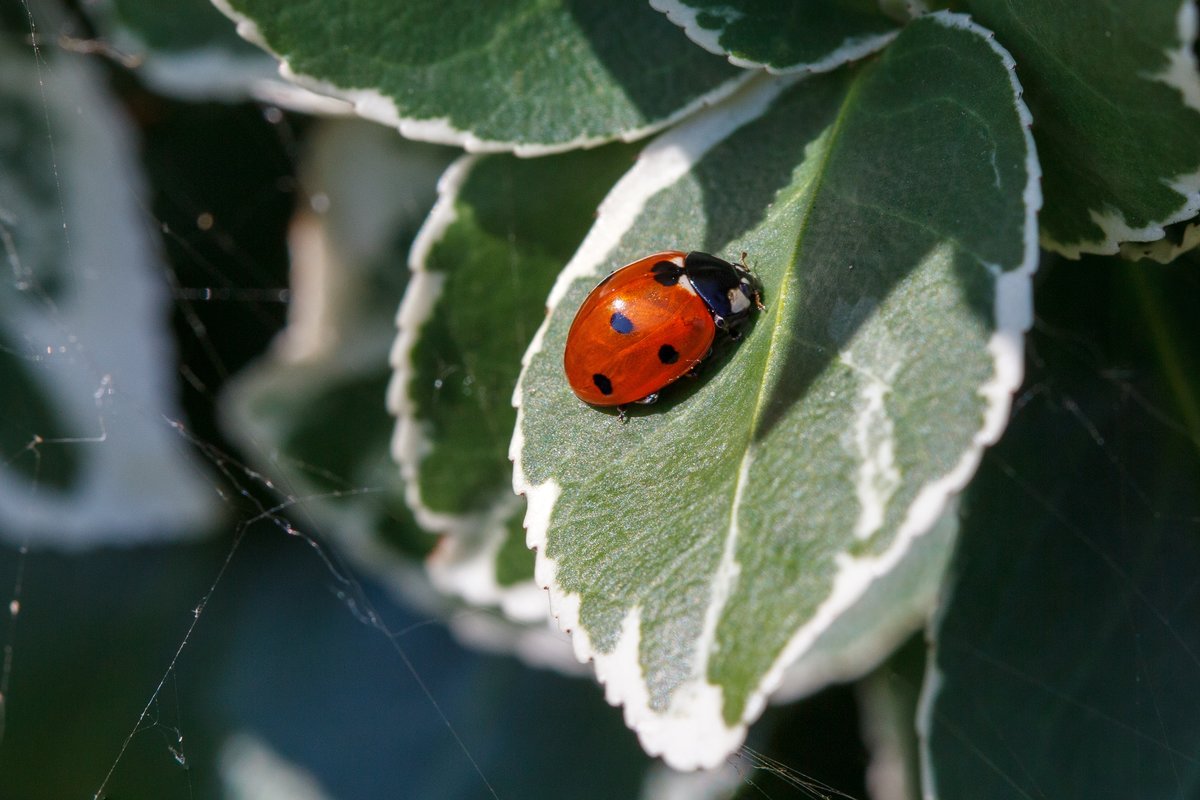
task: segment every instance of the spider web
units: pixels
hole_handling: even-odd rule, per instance
[[[0,670],[0,770],[8,797],[423,797],[650,796],[866,797],[865,764],[853,689],[835,688],[797,706],[770,711],[754,740],[717,780],[678,779],[651,765],[592,683],[530,669],[509,658],[464,650],[446,630],[445,617],[487,617],[493,611],[422,605],[420,589],[406,594],[407,603],[330,537],[315,509],[326,501],[385,495],[391,488],[311,458],[301,463],[262,440],[254,450],[229,439],[216,411],[229,384],[266,353],[285,324],[290,300],[286,230],[301,209],[321,211],[322,197],[309,195],[298,176],[317,122],[267,105],[182,104],[145,90],[123,69],[99,58],[109,44],[84,34],[65,41],[45,36],[40,5],[23,0],[14,23],[25,28],[25,55],[36,68],[46,147],[30,147],[56,207],[63,253],[80,246],[67,210],[77,188],[64,153],[74,134],[50,115],[64,57],[84,59],[106,75],[142,138],[140,164],[150,184],[135,223],[154,232],[166,256],[158,263],[171,310],[170,329],[155,333],[172,342],[174,413],[164,416],[140,407],[142,416],[196,461],[219,517],[175,515],[167,543],[117,531],[74,551],[45,546],[36,530],[6,535],[0,555],[0,589],[9,599]],[[1014,408],[1017,418],[1044,402],[1065,411],[1138,510],[1195,534],[1200,518],[1168,496],[1107,432],[1111,420],[1077,397],[1078,385],[1037,369]],[[1114,388],[1119,418],[1174,439],[1200,441],[1192,409],[1162,401],[1162,386],[1146,387],[1137,370],[1081,330],[1041,318],[1034,339],[1069,351],[1088,382]],[[111,447],[104,398],[125,391],[99,372],[89,389],[96,424],[79,435],[57,435],[36,427],[0,454],[0,463],[21,464],[36,495],[54,495],[56,462]],[[914,714],[923,667],[909,656],[880,670],[888,701]],[[37,260],[19,239],[11,210],[0,207],[0,246],[16,284],[30,279],[18,266]],[[1066,501],[1039,493],[1008,460],[998,465],[1021,494],[1065,518],[1073,513]],[[283,459],[293,471],[320,476],[325,490],[299,489],[261,466]],[[902,798],[906,777],[879,777],[879,761],[866,781],[876,797]],[[1041,785],[1018,766],[984,761],[1012,785]],[[879,737],[896,739],[891,767],[901,773],[912,766],[901,735],[885,730]],[[54,288],[35,281],[21,290],[53,307]],[[1154,605],[1177,640],[1187,640],[1173,610]],[[949,725],[967,749],[980,747],[973,733]],[[1104,707],[1082,693],[1071,701],[1098,714]],[[1182,753],[1179,770],[1195,769],[1195,760]],[[116,329],[122,309],[104,309]],[[1138,730],[1163,747],[1160,731]],[[1156,705],[1171,702],[1150,690]],[[1198,663],[1182,666],[1194,678]],[[73,343],[86,356],[89,342]]]
[[[79,59],[110,82],[143,141],[134,173],[109,178],[139,189],[142,169],[150,184],[133,219],[165,253],[148,280],[166,285],[171,328],[147,333],[171,341],[169,413],[158,413],[132,389],[93,369],[94,430],[83,436],[54,436],[21,418],[27,436],[0,456],[9,467],[22,462],[34,496],[54,495],[56,463],[113,446],[105,397],[130,402],[141,418],[191,456],[218,516],[177,512],[168,531],[138,531],[84,520],[78,542],[64,551],[37,527],[8,532],[0,558],[0,580],[10,599],[0,672],[0,768],[14,797],[253,797],[470,796],[637,796],[650,769],[653,785],[669,792],[674,777],[651,765],[593,683],[528,669],[510,658],[464,651],[446,631],[444,619],[495,615],[490,609],[431,609],[414,589],[405,604],[331,543],[310,510],[326,501],[387,494],[385,483],[365,483],[315,460],[298,463],[265,440],[250,452],[228,439],[217,410],[229,383],[265,353],[285,325],[289,300],[287,232],[298,210],[323,212],[328,198],[308,195],[297,179],[314,122],[270,106],[179,103],[145,90],[122,69],[137,62],[72,23],[58,27],[50,5],[25,2],[4,21],[20,31],[43,125],[29,140],[32,166],[45,181],[65,263],[85,245],[71,206],[84,177],[71,169],[77,132],[56,115],[56,96]],[[53,309],[55,288],[24,267],[39,260],[20,238],[23,219],[0,208],[4,253],[22,293]],[[843,689],[803,719],[854,738],[852,697]],[[729,774],[754,786],[756,768],[816,792],[798,769],[746,756]],[[282,459],[330,487],[319,492],[299,490],[262,466]],[[611,772],[590,789],[579,788],[579,769]],[[567,729],[581,755],[564,758],[555,740]],[[94,344],[76,336],[75,351],[85,362]],[[103,311],[115,330],[121,309]],[[710,779],[687,782],[701,791]],[[68,339],[72,322],[60,314]]]

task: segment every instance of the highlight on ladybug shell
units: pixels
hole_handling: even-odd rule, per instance
[[[740,339],[739,327],[755,309],[762,309],[760,284],[743,263],[732,263],[703,252],[664,251],[645,257],[612,272],[589,293],[571,324],[564,354],[564,367],[570,387],[581,400],[592,405],[620,407],[632,403],[653,403],[662,389],[685,375],[693,374],[710,353],[718,332]]]

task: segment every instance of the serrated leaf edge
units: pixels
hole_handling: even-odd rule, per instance
[[[498,606],[509,619],[521,623],[547,622],[550,618],[548,597],[544,589],[531,579],[510,585],[501,585],[497,579],[496,564],[498,555],[508,536],[506,521],[523,508],[523,499],[505,491],[491,508],[477,522],[478,528],[466,536],[444,535],[425,564],[431,581],[440,591],[460,598],[473,606]]]
[[[386,406],[396,420],[390,448],[404,481],[404,500],[422,529],[443,537],[425,564],[431,580],[439,590],[474,605],[499,606],[508,618],[524,623],[548,620],[549,608],[544,591],[531,581],[503,587],[496,578],[495,557],[507,535],[506,520],[516,512],[520,499],[501,489],[491,506],[480,513],[456,514],[432,510],[422,499],[419,481],[420,463],[432,448],[407,389],[415,377],[411,357],[425,323],[430,319],[443,292],[446,275],[429,269],[428,260],[433,248],[458,217],[455,206],[460,190],[482,156],[467,154],[455,160],[439,178],[437,200],[413,241],[408,260],[410,279],[396,316],[397,335],[388,357],[393,371],[387,388]]]
[[[307,505],[303,499],[321,499],[323,490],[309,482],[282,481],[278,473],[268,468],[280,457],[276,450],[262,441],[276,441],[280,435],[248,413],[251,398],[261,391],[287,391],[331,380],[338,381],[376,362],[370,357],[356,359],[345,351],[325,353],[297,361],[289,357],[279,339],[288,335],[287,328],[278,334],[271,353],[236,375],[221,394],[219,418],[224,431],[244,452],[252,455],[255,468],[266,473],[273,489],[284,497],[287,504],[320,528],[337,529],[336,548],[352,562],[362,568],[386,589],[390,596],[421,613],[444,620],[454,637],[466,646],[493,653],[514,656],[531,666],[571,675],[581,674],[579,663],[569,655],[569,645],[561,634],[547,626],[518,624],[477,609],[463,610],[434,585],[429,570],[415,561],[402,557],[375,537],[362,535],[363,526],[344,523],[356,511]],[[542,602],[545,606],[544,591],[537,589]]]
[[[1164,265],[1170,263],[1183,254],[1200,247],[1200,222],[1192,222],[1184,227],[1178,243],[1164,238],[1151,242],[1121,242],[1119,254],[1121,258],[1131,261],[1148,259]]]
[[[1196,171],[1159,179],[1183,198],[1178,210],[1157,221],[1138,228],[1129,225],[1121,211],[1111,207],[1087,210],[1091,221],[1103,231],[1103,238],[1091,241],[1061,242],[1043,234],[1040,245],[1068,258],[1078,259],[1084,254],[1116,255],[1125,242],[1148,243],[1164,239],[1166,226],[1196,217],[1200,212],[1200,163]],[[1143,79],[1161,82],[1177,90],[1185,106],[1200,112],[1200,70],[1194,50],[1200,26],[1200,15],[1195,0],[1181,0],[1176,20],[1179,47],[1167,52],[1168,66],[1159,74],[1140,74]]]
[[[635,142],[667,128],[707,107],[717,104],[735,93],[755,76],[756,72],[748,71],[725,82],[681,107],[668,116],[644,126],[608,136],[581,136],[564,142],[536,143],[492,140],[479,137],[469,131],[456,128],[448,118],[424,119],[402,116],[393,99],[374,90],[343,87],[322,79],[296,72],[286,58],[272,49],[253,20],[232,8],[229,0],[211,0],[216,7],[237,23],[237,31],[240,36],[271,54],[279,61],[279,73],[285,79],[313,93],[339,99],[349,103],[358,116],[396,129],[404,138],[460,147],[470,153],[511,153],[520,157],[535,157],[595,147],[614,141]]]
[[[429,271],[426,266],[432,248],[457,219],[455,203],[459,190],[478,160],[478,156],[466,155],[455,160],[438,179],[436,202],[414,238],[408,257],[409,280],[396,316],[397,334],[389,355],[392,372],[387,388],[386,403],[388,410],[396,419],[391,445],[392,455],[404,477],[406,502],[421,526],[436,534],[460,529],[465,523],[462,515],[444,514],[429,509],[422,501],[417,480],[420,461],[427,454],[430,444],[415,417],[416,409],[408,393],[408,386],[414,378],[411,360],[422,327],[431,316],[443,290],[445,274]]]
[[[592,659],[609,703],[623,705],[626,723],[637,731],[644,749],[678,770],[714,766],[743,742],[749,722],[761,714],[768,697],[782,681],[784,671],[844,609],[850,606],[876,578],[888,572],[908,551],[914,539],[936,524],[951,496],[965,485],[978,465],[984,447],[998,439],[1005,426],[1013,392],[1019,386],[1023,372],[1023,335],[1032,322],[1031,279],[1038,257],[1036,215],[1041,206],[1040,167],[1030,129],[1032,119],[1023,99],[1012,56],[996,42],[992,33],[963,15],[937,11],[928,17],[947,27],[964,29],[981,37],[1000,57],[1012,83],[1014,100],[1026,144],[1025,229],[1021,264],[1010,270],[990,266],[996,277],[996,330],[987,344],[996,370],[979,391],[986,404],[982,426],[955,467],[946,476],[923,487],[911,505],[891,547],[878,557],[856,560],[843,555],[832,591],[811,620],[794,635],[748,699],[740,723],[730,728],[723,723],[721,689],[691,677],[677,688],[665,715],[651,710],[638,659],[638,607],[629,610],[613,653],[597,653],[579,622],[580,596],[566,593],[555,582],[556,564],[544,552],[550,517],[562,488],[552,479],[536,486],[527,479],[522,466],[523,416],[521,397],[525,374],[533,357],[541,350],[549,319],[540,327],[524,357],[522,373],[513,400],[519,414],[509,454],[514,463],[514,490],[528,498],[527,544],[538,551],[534,578],[550,591],[552,612],[564,630],[571,633],[576,655],[581,661]],[[558,279],[547,302],[552,312],[575,279],[594,273],[637,216],[646,200],[681,177],[706,151],[750,119],[760,115],[789,82],[778,81],[723,116],[696,120],[653,142],[602,203],[595,226]],[[700,666],[707,664],[707,653],[698,649]],[[719,604],[717,581],[714,576],[714,605]],[[703,668],[691,674],[704,676]]]
[[[525,519],[528,546],[536,550],[535,581],[549,591],[551,611],[563,631],[571,634],[575,655],[580,662],[594,661],[597,678],[605,686],[607,702],[623,707],[626,724],[636,731],[644,749],[652,755],[662,755],[669,765],[678,769],[693,769],[701,764],[714,765],[741,741],[745,729],[726,730],[715,734],[703,757],[679,755],[671,748],[680,741],[694,739],[696,730],[690,718],[653,713],[637,659],[637,607],[628,613],[616,650],[607,654],[595,650],[586,631],[579,624],[580,596],[564,592],[556,583],[557,564],[545,554],[546,536],[553,508],[562,489],[553,479],[534,486],[525,475],[522,463],[524,410],[520,401],[525,374],[532,359],[542,350],[549,320],[549,312],[522,359],[522,372],[512,399],[518,415],[509,454],[514,463],[514,491],[525,496],[529,507]],[[634,167],[620,179],[599,207],[595,224],[554,284],[547,301],[548,312],[554,310],[574,281],[591,273],[599,277],[607,256],[634,222],[649,198],[683,177],[704,154],[746,122],[764,113],[771,102],[797,79],[762,77],[718,112],[690,120],[644,148]],[[710,696],[706,699],[715,718],[720,719],[719,697]]]
[[[854,559],[842,555],[831,593],[810,622],[797,632],[762,679],[758,691],[748,700],[744,720],[756,718],[765,706],[766,698],[782,681],[786,669],[829,623],[825,622],[851,605],[877,577],[887,573],[909,550],[914,539],[933,528],[956,493],[965,486],[978,467],[984,448],[998,440],[1006,425],[1014,392],[1023,380],[1023,336],[1032,324],[1032,276],[1038,265],[1037,215],[1042,205],[1041,170],[1031,130],[1032,118],[1016,75],[1015,61],[990,31],[963,14],[941,11],[926,16],[939,24],[968,31],[980,36],[1000,58],[1009,76],[1026,146],[1027,181],[1023,194],[1026,214],[1022,262],[1007,272],[998,265],[987,265],[996,277],[995,294],[995,330],[986,345],[996,367],[992,377],[977,392],[985,401],[984,422],[954,468],[940,479],[925,485],[911,504],[890,548],[876,558]]]
[[[679,0],[649,0],[650,7],[665,14],[670,21],[682,29],[690,40],[707,51],[725,58],[734,66],[750,69],[765,69],[769,74],[780,75],[799,73],[817,73],[831,71],[849,62],[861,59],[886,47],[898,34],[898,30],[872,36],[856,37],[845,40],[825,57],[817,61],[799,63],[785,67],[778,67],[733,55],[719,44],[719,32],[702,27],[698,21],[699,10]]]

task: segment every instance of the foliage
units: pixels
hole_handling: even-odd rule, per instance
[[[135,570],[191,565],[161,586],[137,585],[89,618],[109,626],[139,605],[155,610],[113,643],[91,632],[48,644],[43,659],[93,658],[118,646],[128,674],[92,732],[41,703],[29,704],[70,738],[89,766],[53,792],[173,796],[158,766],[134,779],[113,716],[180,737],[193,714],[192,768],[181,790],[251,797],[258,779],[291,796],[735,796],[761,791],[760,769],[787,788],[812,772],[842,791],[878,797],[1185,796],[1197,792],[1195,568],[1200,567],[1200,332],[1189,304],[1196,295],[1200,212],[1200,75],[1195,0],[106,0],[61,7],[55,1],[0,14],[0,246],[13,269],[1,288],[0,582],[19,600],[85,568],[46,547],[94,548],[212,530],[222,509],[231,532],[212,547],[182,543],[130,557]],[[765,291],[742,342],[721,341],[696,377],[626,419],[580,403],[561,375],[573,313],[596,282],[622,264],[664,249],[744,254]],[[28,763],[16,796],[42,796],[31,770],[54,770],[45,743],[14,710],[0,739],[0,773]],[[871,769],[813,733],[813,711],[851,697],[853,681]],[[30,666],[10,629],[14,702],[53,692],[61,675]],[[255,298],[247,318],[215,316],[188,281]],[[399,629],[442,619],[461,642],[493,655],[461,651],[438,631],[421,661]],[[264,119],[215,136],[237,113],[202,100],[269,99]],[[351,664],[359,689],[327,694],[333,714],[297,713],[325,701],[310,689]],[[287,219],[287,324],[261,298],[280,274]],[[208,637],[167,624],[167,609],[194,607],[217,629]],[[261,169],[200,170],[182,186],[178,164],[210,158]],[[381,741],[410,754],[392,769],[362,768]],[[275,222],[223,203],[273,197]],[[581,676],[595,675],[644,752]],[[406,682],[395,705],[368,698],[399,674]],[[163,719],[162,668],[184,699]],[[164,318],[163,274],[177,307],[174,346]],[[231,600],[282,610],[240,622]],[[91,580],[42,609],[86,604]],[[173,651],[206,653],[183,682]],[[236,569],[259,557],[276,590]],[[182,407],[163,376],[178,362],[185,385]],[[297,658],[308,664],[272,687],[246,670],[285,675]],[[96,583],[122,572],[120,555],[95,566]],[[296,559],[296,538],[320,554],[316,565]],[[575,677],[528,671],[494,652]],[[38,636],[54,628],[44,611],[28,624]],[[253,151],[250,138],[270,130],[270,148]]]

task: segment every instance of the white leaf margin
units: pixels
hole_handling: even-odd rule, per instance
[[[155,92],[193,102],[216,101],[233,103],[254,100],[302,113],[324,116],[349,116],[353,114],[352,106],[346,102],[312,93],[278,78],[277,63],[268,53],[252,50],[247,53],[233,52],[218,45],[196,47],[174,51],[161,49],[147,42],[141,33],[121,20],[112,0],[90,0],[82,9],[92,21],[105,43],[95,50],[129,70]]]
[[[756,72],[748,71],[725,82],[681,107],[671,114],[650,124],[611,136],[582,136],[568,141],[550,144],[504,141],[480,138],[468,130],[458,129],[448,118],[424,119],[403,116],[392,98],[372,89],[343,87],[322,79],[296,72],[287,59],[271,49],[254,20],[233,9],[228,0],[211,0],[216,7],[237,23],[237,31],[240,36],[271,54],[279,61],[279,74],[286,80],[310,92],[349,103],[354,113],[361,117],[396,129],[403,137],[415,140],[461,147],[469,153],[511,153],[519,157],[535,157],[595,147],[614,141],[634,142],[665,129],[730,96],[755,77]]]
[[[822,632],[814,638],[806,652],[786,668],[771,701],[785,703],[813,694],[829,684],[861,678],[885,662],[892,652],[912,634],[926,626],[935,612],[958,533],[958,496],[951,496],[941,517],[929,530],[915,538],[913,545],[896,567],[878,578]],[[871,636],[861,636],[858,631],[870,629]]]
[[[1041,246],[1071,259],[1078,259],[1084,254],[1112,255],[1121,251],[1123,243],[1133,242],[1135,247],[1164,239],[1166,226],[1193,218],[1200,214],[1200,162],[1196,171],[1159,180],[1181,196],[1179,208],[1161,220],[1136,228],[1129,224],[1120,210],[1110,207],[1088,210],[1089,218],[1103,231],[1103,237],[1096,240],[1073,242],[1060,242],[1047,236],[1041,236]],[[1177,90],[1184,106],[1200,112],[1200,70],[1194,50],[1200,28],[1200,11],[1195,0],[1181,0],[1176,16],[1177,47],[1166,51],[1167,67],[1159,74],[1143,74],[1139,76],[1147,80],[1160,82]]]
[[[560,276],[547,299],[548,313],[522,360],[523,367],[512,402],[519,412],[509,455],[514,463],[514,491],[527,497],[527,545],[537,551],[535,580],[549,591],[551,610],[562,629],[571,634],[576,657],[582,662],[592,661],[609,703],[623,707],[626,724],[637,732],[644,750],[678,771],[715,767],[743,743],[750,723],[762,713],[769,697],[783,684],[787,668],[800,660],[819,637],[910,552],[916,540],[935,526],[952,498],[973,476],[985,447],[995,442],[1004,430],[1014,393],[1023,378],[1024,334],[1032,323],[1032,276],[1038,264],[1037,214],[1042,205],[1041,171],[1031,130],[1032,119],[1016,77],[1014,60],[989,31],[963,15],[942,11],[927,15],[934,23],[978,35],[1000,59],[1009,76],[1026,147],[1027,181],[1022,193],[1025,210],[1022,261],[1008,272],[997,265],[986,265],[995,275],[995,329],[986,346],[994,361],[994,375],[978,390],[985,403],[982,425],[954,469],[919,491],[889,549],[877,556],[857,559],[842,555],[830,595],[808,623],[796,632],[748,699],[742,719],[731,728],[723,723],[721,690],[705,680],[706,653],[700,653],[688,679],[679,684],[665,713],[652,711],[638,658],[638,608],[630,609],[612,653],[597,652],[580,623],[581,596],[564,591],[556,582],[557,564],[544,553],[549,525],[561,488],[553,479],[534,485],[523,470],[524,418],[522,399],[525,377],[532,359],[542,350],[551,315],[575,281],[588,276],[601,277],[608,257],[649,199],[681,178],[712,148],[749,121],[765,113],[770,103],[797,80],[783,76],[753,83],[719,109],[696,118],[653,141],[600,205],[596,223]],[[828,682],[839,678],[828,670],[821,679]],[[860,668],[845,677],[856,677],[866,670]],[[808,680],[807,692],[819,689]]]
[[[698,21],[700,10],[687,4],[686,0],[649,0],[651,7],[665,14],[671,22],[683,29],[688,38],[708,52],[724,57],[733,65],[749,69],[765,69],[769,74],[780,75],[799,73],[817,73],[831,71],[847,63],[864,58],[886,47],[898,34],[898,30],[870,36],[854,37],[845,40],[821,59],[813,62],[803,62],[785,67],[777,67],[733,55],[719,43],[720,31],[706,28],[700,25]]]
[[[1165,237],[1154,242],[1121,242],[1119,253],[1121,258],[1131,261],[1147,259],[1163,264],[1167,264],[1184,254],[1200,247],[1200,221],[1184,225],[1178,243]]]
[[[518,625],[484,609],[462,609],[437,586],[425,566],[404,558],[367,532],[369,524],[357,507],[322,503],[324,489],[299,477],[290,479],[275,444],[280,434],[249,411],[260,394],[302,392],[316,384],[336,382],[379,367],[388,359],[390,325],[385,316],[381,344],[373,323],[364,330],[357,309],[366,280],[361,273],[392,242],[392,232],[404,216],[422,213],[429,201],[417,187],[432,186],[445,174],[437,154],[414,152],[415,145],[402,143],[379,126],[353,119],[322,119],[311,133],[299,180],[311,202],[294,213],[288,232],[291,298],[286,327],[277,334],[267,354],[235,376],[220,396],[221,426],[286,498],[291,512],[325,531],[351,563],[370,573],[397,600],[445,622],[459,643],[482,651],[518,657],[525,665],[577,676],[584,670],[571,656],[568,639],[548,623],[545,593],[537,589],[543,624]],[[389,148],[398,143],[409,151],[398,158]],[[348,162],[345,152],[357,156]]]
[[[169,333],[170,304],[158,245],[149,228],[141,166],[137,161],[133,130],[90,62],[70,54],[57,54],[49,63],[41,53],[14,54],[5,46],[0,58],[11,67],[0,71],[0,92],[25,95],[43,109],[56,161],[43,167],[54,172],[61,204],[61,218],[67,286],[55,301],[38,302],[32,293],[22,300],[0,293],[0,320],[30,361],[29,374],[54,405],[54,410],[80,438],[31,446],[76,448],[79,459],[78,481],[66,492],[40,487],[0,466],[0,538],[11,542],[76,550],[106,544],[129,545],[205,534],[220,517],[219,493],[191,450],[173,376],[176,354]],[[0,208],[0,228],[14,292],[23,293],[23,283],[37,283],[33,267],[21,265],[6,228],[23,224]]]
[[[432,582],[441,590],[474,605],[497,606],[513,621],[528,623],[549,620],[549,607],[544,591],[531,580],[507,587],[500,585],[496,577],[495,558],[508,535],[505,521],[519,510],[521,500],[502,489],[488,509],[478,513],[454,514],[432,510],[422,499],[419,482],[421,461],[433,449],[408,390],[415,378],[412,356],[426,322],[431,318],[443,293],[446,275],[428,268],[430,252],[457,218],[455,207],[461,188],[483,156],[469,153],[454,161],[438,181],[438,200],[415,237],[409,256],[410,279],[396,318],[397,336],[388,359],[393,371],[387,390],[387,409],[397,419],[390,445],[405,484],[405,502],[422,528],[443,538],[426,562]]]

